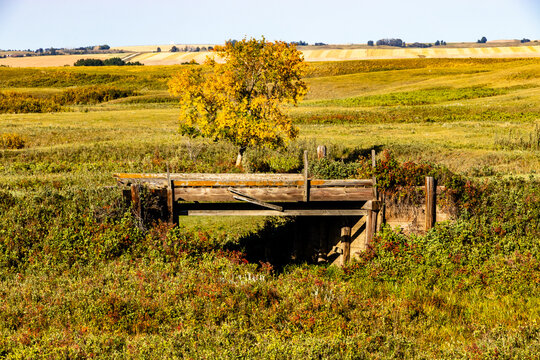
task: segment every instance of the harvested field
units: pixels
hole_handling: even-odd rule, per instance
[[[304,55],[305,60],[309,62],[388,59],[448,58],[517,58],[540,57],[540,46],[536,45],[526,46],[455,47],[405,48],[373,47],[338,49],[319,49],[313,46],[301,48]],[[129,61],[134,62],[138,61],[146,65],[171,65],[180,64],[194,60],[199,63],[203,62],[207,56],[212,56],[212,52],[167,52],[172,45],[158,45],[154,46],[144,46],[120,47],[115,49],[127,51],[133,51],[133,53],[90,55],[67,55],[0,59],[0,64],[15,67],[43,67],[73,65],[75,61],[81,58],[97,58],[104,59],[112,57],[119,57],[124,58],[129,57]],[[158,46],[164,51],[154,52]]]
[[[9,57],[0,59],[0,66],[4,65],[12,67],[45,67],[72,66],[77,60],[91,58],[104,60],[115,57],[123,58],[130,54],[122,53],[115,54],[96,54],[74,55],[41,56],[37,56],[14,58]]]

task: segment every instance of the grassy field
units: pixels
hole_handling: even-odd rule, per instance
[[[461,210],[453,223],[443,223],[424,236],[408,236],[386,228],[358,262],[342,270],[324,265],[292,264],[283,268],[249,256],[242,244],[279,239],[287,224],[273,219],[183,219],[179,228],[134,219],[114,183],[113,172],[177,172],[234,172],[235,148],[229,144],[187,140],[177,133],[178,108],[167,92],[167,79],[182,66],[71,68],[0,68],[0,358],[252,358],[503,359],[540,358],[540,184],[536,173],[540,167],[540,59],[500,59],[415,59],[327,62],[311,63],[308,72],[309,94],[300,105],[286,109],[300,129],[300,138],[281,151],[250,150],[246,155],[245,171],[298,171],[302,150],[307,147],[313,160],[317,144],[327,144],[331,156],[327,163],[313,161],[314,171],[331,176],[364,176],[361,154],[372,148],[391,151],[391,158],[381,157],[376,171],[391,192],[393,185],[412,185],[428,171],[441,175],[442,184],[453,190]]]

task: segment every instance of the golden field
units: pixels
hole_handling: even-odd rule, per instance
[[[540,45],[520,46],[472,46],[460,43],[461,47],[401,48],[377,47],[369,47],[363,46],[356,48],[333,48],[333,46],[324,46],[320,48],[312,46],[300,48],[307,62],[325,61],[369,60],[384,59],[448,58],[517,58],[540,57]],[[65,55],[0,59],[0,66],[4,65],[14,67],[46,67],[71,65],[80,58],[98,58],[103,59],[115,56],[128,59],[133,62],[138,61],[146,65],[174,65],[194,60],[201,64],[208,55],[212,56],[212,52],[168,52],[172,45],[149,45],[147,46],[133,46],[112,48],[119,51],[128,51],[124,53],[114,54]],[[206,47],[210,45],[188,45],[192,47]],[[162,52],[154,52],[158,47],[162,48]],[[181,49],[184,45],[176,45]]]

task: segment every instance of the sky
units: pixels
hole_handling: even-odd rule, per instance
[[[223,44],[226,40],[265,36],[269,40],[320,42],[332,44],[364,43],[384,38],[400,38],[406,42],[433,42],[440,39],[449,42],[475,41],[485,35],[488,40],[503,39],[540,39],[540,0],[356,0],[190,0],[0,0],[0,49],[30,49],[54,47],[76,47],[103,44],[114,46],[167,44]]]

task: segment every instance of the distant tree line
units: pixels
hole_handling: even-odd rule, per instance
[[[293,44],[297,46],[307,46],[311,45],[307,42],[302,40],[298,41],[292,41],[288,44]],[[324,46],[328,44],[321,42],[320,42],[316,42],[312,45],[317,46]],[[225,43],[232,43],[233,45],[238,41],[234,39],[232,39],[234,40],[229,40]]]
[[[378,46],[382,46],[387,45],[385,46],[404,47],[405,45],[405,43],[400,39],[391,38],[389,39],[383,39],[377,40],[376,45]]]
[[[39,48],[35,50],[28,49],[26,50],[6,50],[9,51],[18,51],[25,52],[25,54],[12,55],[12,57],[33,56],[65,55],[74,54],[87,54],[110,53],[122,53],[126,51],[120,50],[111,50],[109,45],[103,44],[105,45],[99,45],[82,47],[74,48],[75,49],[67,48],[56,48],[52,47],[48,48]]]
[[[447,44],[444,40],[437,40],[434,44],[430,43],[422,43],[416,42],[408,44],[401,39],[396,39],[392,38],[390,39],[380,39],[375,44],[373,40],[369,40],[367,43],[368,46],[375,46],[373,45],[382,46],[406,47],[415,48],[426,48],[430,47],[434,45],[438,46]]]
[[[170,50],[168,51],[173,52],[192,52],[209,51],[213,50],[213,47],[211,46],[206,47],[192,46],[185,46],[182,48],[180,48],[176,46],[172,46]]]
[[[114,57],[109,59],[104,60],[98,59],[80,59],[75,62],[73,66],[140,66],[145,64],[138,62],[126,62],[118,57]]]
[[[478,41],[477,39],[477,43],[485,43],[487,42],[487,38],[485,36],[480,39]]]

